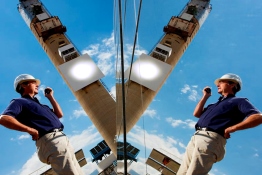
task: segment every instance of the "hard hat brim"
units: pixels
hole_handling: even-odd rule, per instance
[[[239,84],[239,82],[235,81],[237,80],[226,78],[219,78],[215,80],[214,83],[216,85],[218,85],[219,81],[224,80],[232,81],[233,82],[237,84]]]
[[[36,81],[37,85],[40,85],[41,81],[38,79],[26,79],[19,82],[19,84],[21,84],[24,82],[31,81]]]

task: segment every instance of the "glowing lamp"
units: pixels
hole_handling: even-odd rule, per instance
[[[104,77],[104,75],[91,58],[86,54],[83,55],[76,58],[66,62],[58,66],[59,69],[67,81],[73,89],[75,91],[76,91]]]
[[[139,58],[134,62],[132,66],[132,70],[130,79],[133,81],[138,83],[154,91],[156,91],[163,82],[168,75],[172,68],[171,65],[152,57],[145,54],[141,54]],[[125,72],[125,78],[129,78],[130,68],[128,68]]]

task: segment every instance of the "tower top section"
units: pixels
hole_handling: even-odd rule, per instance
[[[41,1],[37,0],[19,0],[20,3],[18,5],[18,10],[22,17],[25,21],[29,28],[32,21],[36,16],[39,21],[41,21],[47,19],[51,17],[51,15],[44,6]]]
[[[182,11],[180,12],[179,17],[186,20],[191,21],[192,18],[194,17],[199,22],[200,28],[208,16],[212,8],[210,2],[210,0],[190,0],[186,5]]]

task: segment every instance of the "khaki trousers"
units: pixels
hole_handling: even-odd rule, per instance
[[[59,175],[84,175],[77,161],[75,156],[74,151],[68,139],[64,133],[59,131],[55,132],[49,133],[43,136],[38,140],[36,142],[38,156],[41,162],[48,164],[50,164],[53,170]]]
[[[177,173],[177,175],[208,175],[208,173],[211,169],[214,163],[220,161],[224,158],[225,152],[226,139],[220,135],[214,132],[208,131],[196,131],[194,135],[192,136],[190,141],[186,149],[186,153],[185,154],[181,165]]]

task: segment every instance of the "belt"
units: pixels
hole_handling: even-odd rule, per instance
[[[63,129],[61,128],[55,128],[57,129],[53,129],[49,131],[42,133],[39,134],[39,138],[40,138],[45,135],[49,133],[63,131]]]
[[[224,136],[224,132],[220,132],[212,129],[211,128],[203,127],[205,128],[197,127],[196,126],[196,130],[205,131],[209,131],[214,132],[222,136],[223,138]]]

